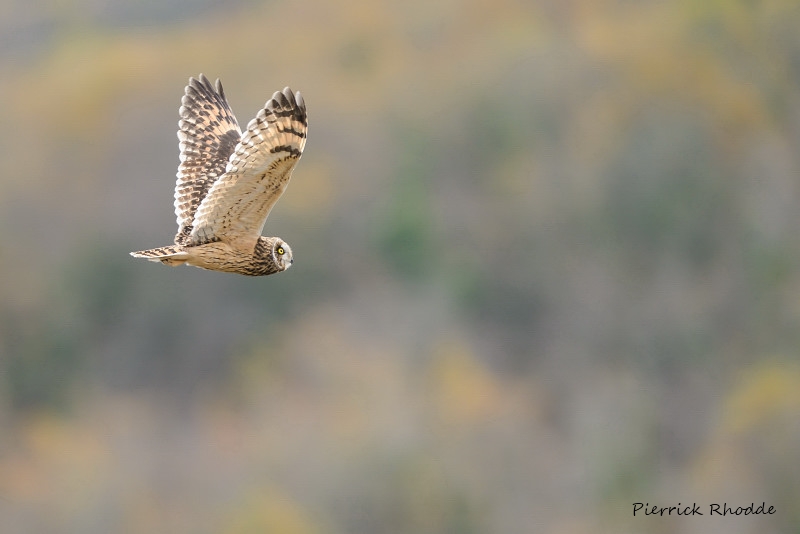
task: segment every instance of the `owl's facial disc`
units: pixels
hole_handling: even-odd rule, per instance
[[[283,240],[277,239],[273,248],[273,256],[278,266],[283,270],[285,270],[289,268],[293,262],[293,257],[291,249]]]

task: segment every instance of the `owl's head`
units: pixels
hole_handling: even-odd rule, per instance
[[[279,238],[275,238],[271,251],[273,261],[277,266],[280,271],[288,269],[293,264],[293,259],[292,250],[286,242]]]
[[[293,261],[292,251],[288,244],[280,238],[276,237],[267,237],[261,236],[258,240],[254,252],[254,258],[256,267],[252,274],[255,276],[261,276],[268,275],[284,271],[290,267]]]

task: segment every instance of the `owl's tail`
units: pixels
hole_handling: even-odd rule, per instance
[[[189,258],[189,254],[181,249],[179,246],[172,245],[130,253],[134,258],[143,258],[150,261],[159,262],[172,266],[177,266],[183,264]]]

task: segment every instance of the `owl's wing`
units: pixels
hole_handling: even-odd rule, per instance
[[[178,133],[180,152],[180,164],[178,168],[174,199],[175,213],[177,218],[178,232],[175,237],[175,244],[184,244],[191,233],[196,211],[214,183],[225,171],[229,159],[241,137],[239,126],[227,101],[220,81],[216,80],[216,88],[202,73],[198,79],[190,78],[181,101],[179,127]]]
[[[294,167],[301,156],[306,141],[307,123],[306,105],[299,92],[295,94],[287,87],[281,92],[276,92],[259,113],[248,125],[228,162],[225,174],[215,182],[196,211],[190,242],[195,245],[217,240],[257,239],[260,235],[269,212],[285,190]]]

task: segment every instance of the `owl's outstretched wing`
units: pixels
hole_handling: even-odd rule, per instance
[[[225,172],[229,159],[241,137],[241,132],[237,121],[225,97],[221,83],[217,79],[215,87],[202,73],[198,79],[190,78],[181,102],[178,136],[180,151],[180,164],[178,168],[174,203],[178,229],[175,239],[175,244],[185,244],[192,230],[195,213],[212,186]]]
[[[285,190],[294,167],[301,156],[306,141],[307,123],[306,105],[299,92],[295,94],[287,87],[281,92],[276,92],[259,113],[248,125],[228,162],[225,174],[214,183],[196,211],[190,238],[191,244],[200,244],[217,240],[256,240],[260,235],[269,212]]]

